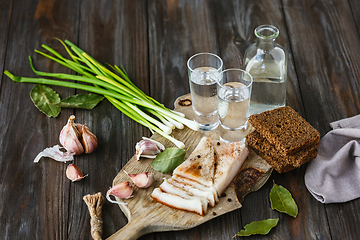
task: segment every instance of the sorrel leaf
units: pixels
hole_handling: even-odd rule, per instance
[[[151,165],[154,169],[155,170],[163,173],[167,173],[171,172],[178,166],[183,162],[186,152],[184,149],[174,148],[166,148],[165,150],[156,156],[156,157],[151,164]]]
[[[245,225],[244,229],[239,232],[235,235],[234,234],[233,238],[236,236],[247,236],[259,234],[265,235],[269,233],[271,229],[277,225],[279,219],[277,218],[275,219],[270,219],[259,221],[255,221],[246,225]]]
[[[56,106],[61,100],[58,94],[54,90],[44,85],[38,84],[34,86],[35,87],[31,90],[30,95],[31,99],[35,105],[38,109],[49,117],[57,117],[61,111],[60,107]]]
[[[62,100],[57,104],[56,104],[58,107],[75,108],[87,109],[90,110],[94,108],[98,103],[104,99],[104,97],[100,95],[94,94],[78,94],[66,98]]]
[[[272,209],[285,213],[295,218],[297,216],[298,212],[298,208],[293,198],[292,197],[290,192],[285,188],[280,185],[275,184],[275,181],[274,184],[270,192],[270,197],[271,205]]]

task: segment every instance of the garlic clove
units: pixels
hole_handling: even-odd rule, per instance
[[[84,176],[83,174],[79,167],[73,164],[69,164],[66,170],[66,174],[67,178],[71,180],[72,182],[79,181],[88,175]]]
[[[84,151],[84,149],[79,139],[81,136],[74,122],[76,116],[72,115],[69,118],[67,123],[63,128],[60,134],[59,139],[60,142],[63,146],[66,149],[70,152],[72,152],[76,155],[81,155]]]
[[[116,185],[109,189],[106,194],[106,197],[109,202],[120,204],[125,204],[127,203],[112,200],[110,197],[110,195],[112,195],[119,198],[126,199],[130,198],[132,197],[133,189],[129,182],[127,181]]]
[[[83,124],[76,124],[76,126],[79,131],[81,135],[81,142],[84,148],[84,152],[86,153],[90,153],[94,151],[97,147],[98,145],[98,141],[96,136],[90,131],[88,127]]]
[[[151,186],[154,180],[153,175],[150,173],[146,172],[138,174],[130,174],[125,171],[124,171],[130,178],[134,184],[140,188],[147,188]]]
[[[157,154],[158,154],[166,148],[160,143],[154,140],[144,137],[143,136],[143,140],[142,140],[136,144],[135,149],[136,147],[136,159],[138,160],[141,158],[139,157],[151,158],[155,158]]]

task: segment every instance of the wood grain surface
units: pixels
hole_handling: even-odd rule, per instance
[[[0,239],[90,239],[90,218],[82,196],[100,191],[104,194],[111,185],[114,178],[133,155],[136,142],[143,136],[151,136],[148,130],[131,120],[105,101],[91,111],[84,110],[64,109],[56,119],[48,118],[36,109],[28,96],[34,84],[21,84],[10,81],[2,72],[7,69],[16,75],[35,77],[29,66],[27,56],[32,55],[36,69],[49,72],[72,72],[34,53],[44,43],[65,54],[64,50],[54,38],[69,39],[103,63],[122,65],[136,85],[169,108],[173,108],[174,99],[189,92],[186,62],[191,55],[200,52],[212,52],[219,55],[224,61],[225,67],[242,67],[243,51],[256,40],[253,32],[255,27],[261,24],[273,24],[281,30],[277,41],[289,52],[287,96],[287,104],[296,110],[320,132],[322,137],[330,130],[329,122],[360,114],[360,35],[360,3],[356,0],[256,0],[252,1],[240,0],[221,1],[217,0],[122,0],[118,1],[50,0],[27,1],[23,0],[1,0],[0,6]],[[185,231],[177,231],[150,233],[138,239],[145,240],[175,239],[180,240],[207,239],[211,240],[230,239],[248,223],[269,218],[279,217],[279,225],[264,236],[254,235],[245,239],[358,239],[360,232],[358,227],[360,199],[340,204],[321,204],[312,197],[304,185],[304,175],[307,164],[288,173],[279,174],[274,171],[269,180],[261,189],[246,196],[241,208]],[[59,133],[70,114],[75,114],[77,122],[85,123],[99,138],[99,147],[93,154],[77,156],[74,163],[90,176],[79,182],[71,183],[65,176],[66,165],[44,158],[37,164],[32,163],[34,158],[42,149],[58,144]],[[272,210],[268,197],[273,181],[289,189],[299,207],[299,215],[295,219]],[[106,202],[103,208],[104,230],[103,238],[107,238],[127,224],[127,218],[116,205]],[[62,98],[75,94],[76,90],[54,87]]]

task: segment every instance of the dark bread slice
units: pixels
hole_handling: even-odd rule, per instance
[[[254,128],[275,147],[277,151],[282,152],[284,156],[297,152],[300,150],[313,146],[318,145],[320,141],[320,133],[313,127],[294,110],[290,106],[285,106],[270,111],[266,111],[261,113],[252,115],[249,117],[249,121]]]
[[[271,158],[254,148],[250,147],[254,152],[262,158],[275,170],[280,173],[287,172],[294,169],[296,168],[290,164],[287,164],[276,159]]]
[[[282,173],[287,172],[296,168],[298,168],[290,164],[288,164],[278,159],[272,158],[266,155],[265,155],[257,150],[250,147],[253,151],[265,160],[266,160],[267,163],[272,166],[272,168],[276,170],[277,172]],[[317,153],[317,149],[316,149],[311,153],[309,154],[308,158],[303,161],[303,163],[305,163],[316,157]]]
[[[257,153],[261,157],[271,165],[276,171],[281,172],[286,172],[299,167],[311,159],[315,158],[317,154],[317,150],[318,144],[309,148],[299,151],[293,154],[284,156],[278,152],[272,144],[271,144],[256,131],[253,131],[247,135],[246,140],[247,145]]]
[[[283,162],[282,160],[270,157],[257,150],[250,147],[253,151],[265,160],[266,160],[267,163],[272,166],[273,169],[280,173],[287,172],[296,168],[298,168],[290,164]],[[305,163],[316,157],[317,153],[317,149],[316,149],[311,153],[309,154],[308,158],[304,159],[303,162],[304,163]]]
[[[296,167],[298,167],[302,165],[304,160],[308,157],[309,153],[311,153],[315,150],[316,150],[319,144],[317,144],[306,149],[301,150],[295,153],[291,154],[284,155],[283,153],[278,152],[272,144],[260,135],[257,131],[253,131],[246,136],[246,141],[247,145],[269,156],[270,157],[283,160],[286,163],[294,165]]]

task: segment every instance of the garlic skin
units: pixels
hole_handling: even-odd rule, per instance
[[[43,151],[38,154],[34,160],[35,163],[39,162],[39,161],[42,157],[46,157],[51,158],[57,161],[61,162],[65,162],[74,160],[74,154],[71,152],[61,150],[65,148],[58,146],[60,145],[55,145],[55,146],[44,149]]]
[[[79,167],[73,164],[69,164],[66,170],[66,174],[67,178],[73,182],[78,181],[79,181],[87,176],[87,174],[85,177]]]
[[[133,189],[129,182],[127,181],[116,185],[109,189],[106,194],[106,198],[109,202],[114,203],[125,205],[128,203],[126,203],[112,200],[110,197],[110,195],[112,195],[119,198],[126,199],[127,199],[132,197]]]
[[[154,140],[144,137],[143,136],[143,140],[142,140],[136,144],[135,149],[136,147],[136,159],[138,160],[141,158],[139,157],[151,158],[155,158],[157,154],[158,154],[166,148],[160,143]]]
[[[130,178],[134,184],[140,188],[147,188],[151,186],[154,180],[153,175],[150,173],[146,172],[138,174],[130,174],[125,171],[124,171]]]
[[[84,149],[79,139],[80,139],[81,135],[77,128],[75,122],[74,124],[75,116],[71,115],[68,120],[67,124],[65,125],[61,131],[59,138],[59,140],[63,147],[70,152],[74,153],[75,155],[79,155],[83,153]]]
[[[96,136],[92,133],[86,125],[82,124],[76,124],[76,126],[78,130],[81,135],[81,139],[80,140],[84,149],[84,152],[87,153],[91,153],[96,149],[98,145],[98,141]]]

